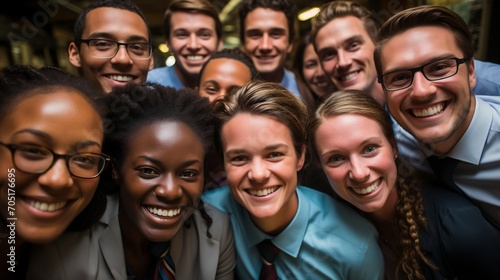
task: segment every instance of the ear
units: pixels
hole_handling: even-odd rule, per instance
[[[471,58],[471,59],[468,64],[468,73],[469,83],[470,89],[474,88],[476,85],[476,75],[474,63],[474,58]]]
[[[149,71],[151,71],[154,67],[154,60],[152,56],[150,59],[149,67]]]
[[[224,46],[223,45],[223,40],[221,39],[219,39],[218,46],[217,47],[217,51],[222,50]]]
[[[286,49],[287,54],[291,54],[291,53],[293,49],[293,44],[294,43],[290,42],[287,48],[287,51]]]
[[[78,48],[75,42],[71,42],[68,47],[68,54],[70,63],[74,66],[80,68],[81,66],[81,62],[80,53]]]
[[[297,172],[301,170],[303,167],[305,162],[306,146],[304,145],[302,145],[301,152],[298,159],[297,166]]]
[[[112,178],[114,183],[118,185],[119,185],[120,181],[120,177],[118,168],[116,164],[113,164],[112,167]]]

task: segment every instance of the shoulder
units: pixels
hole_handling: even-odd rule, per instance
[[[158,83],[163,84],[171,80],[172,71],[173,67],[160,67],[152,69],[148,72],[147,79],[148,82],[154,82]]]
[[[222,187],[210,190],[204,192],[202,196],[202,200],[220,211],[227,213],[232,212],[231,210],[234,206],[235,201],[230,191],[228,186]]]

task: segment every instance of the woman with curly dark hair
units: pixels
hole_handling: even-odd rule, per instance
[[[104,115],[105,133],[103,148],[113,159],[113,169],[103,177],[102,183],[108,185],[108,207],[98,223],[84,235],[72,235],[56,242],[44,252],[45,259],[51,259],[50,263],[39,258],[36,262],[37,269],[48,267],[54,272],[52,279],[70,279],[69,275],[77,275],[79,279],[173,279],[164,276],[175,273],[176,279],[232,279],[235,260],[232,233],[228,216],[202,202],[205,154],[213,144],[213,112],[209,101],[192,90],[180,90],[151,83],[141,85],[132,84],[116,88],[102,99],[108,114]]]
[[[361,91],[347,90],[336,92],[328,97],[318,108],[309,127],[310,143],[315,151],[333,189],[340,197],[354,206],[376,227],[379,233],[379,244],[384,255],[386,279],[477,279],[495,279],[500,273],[500,230],[488,222],[477,207],[464,197],[445,188],[443,183],[417,181],[411,167],[398,159],[398,152],[392,128],[392,122],[388,113],[372,97]]]

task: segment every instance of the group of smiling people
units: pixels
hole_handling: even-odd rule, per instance
[[[473,199],[449,186],[449,182],[423,176],[401,157],[393,128],[396,120],[419,140],[449,132],[451,136],[431,147],[439,150],[449,146],[448,140],[461,137],[472,123],[462,128],[462,121],[472,119],[475,110],[456,121],[453,113],[466,106],[465,98],[476,100],[470,89],[475,82],[472,59],[465,54],[469,49],[456,41],[451,28],[463,30],[460,19],[446,9],[424,6],[398,13],[381,27],[382,38],[376,49],[376,63],[390,113],[375,98],[363,91],[348,89],[327,94],[312,115],[303,101],[280,84],[254,79],[213,102],[191,89],[177,89],[150,82],[114,87],[110,93],[100,94],[83,79],[53,67],[16,66],[6,70],[0,78],[0,191],[2,279],[478,279],[494,279],[500,275],[500,231],[492,215]],[[331,196],[314,189],[318,186],[302,186],[298,175],[313,162],[319,164],[335,194]],[[227,185],[206,190],[206,173],[218,168],[221,162]],[[409,68],[397,65],[419,56],[433,56]],[[426,108],[431,95],[440,97],[432,101],[438,109],[431,115]],[[453,127],[433,125],[448,114]],[[276,255],[269,259],[261,244],[271,244]],[[435,42],[432,54],[425,49],[427,41]],[[402,49],[412,51],[412,55],[400,56]]]

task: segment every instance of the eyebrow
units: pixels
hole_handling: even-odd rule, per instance
[[[270,151],[275,150],[280,148],[284,148],[288,149],[289,147],[288,145],[279,143],[280,144],[275,144],[267,146],[263,149],[266,151]],[[233,150],[229,150],[225,153],[226,155],[231,154],[243,154],[247,152],[247,150],[245,149],[231,149]]]
[[[86,38],[91,39],[97,39],[101,38],[109,40],[115,40],[115,35],[105,32],[97,32],[91,34]],[[132,35],[128,37],[127,37],[126,41],[132,42],[141,41],[145,40],[144,41],[148,42],[148,40],[146,37],[139,35]]]
[[[448,53],[449,54],[444,54],[425,60],[425,62],[416,67],[419,67],[420,67],[427,64],[438,61],[444,59],[446,59],[456,57],[454,54]],[[382,73],[384,75],[390,73],[399,71],[403,71],[415,68],[415,67],[395,67],[397,68],[387,69]]]
[[[52,142],[54,141],[52,137],[48,134],[42,131],[33,129],[24,129],[14,133],[13,135],[17,135],[25,133],[27,133],[43,139],[43,140],[48,142]],[[80,148],[83,147],[96,146],[101,147],[101,146],[98,142],[90,140],[85,140],[78,142],[76,146]]]
[[[161,161],[155,158],[148,156],[142,155],[137,158],[144,159],[151,162],[156,165],[161,166],[163,167],[164,165]],[[190,166],[197,163],[203,163],[199,160],[195,159],[194,160],[190,160],[186,161],[181,164],[181,168],[186,168],[184,167]]]

